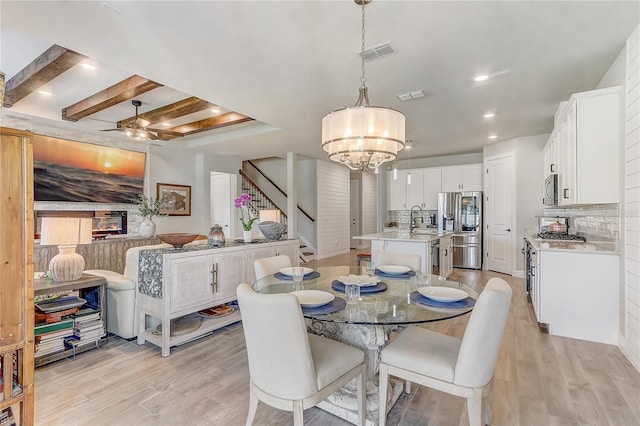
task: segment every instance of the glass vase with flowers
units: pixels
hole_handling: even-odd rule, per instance
[[[240,220],[242,224],[243,228],[243,234],[244,242],[252,242],[252,227],[254,223],[258,218],[254,216],[252,219],[248,205],[252,202],[252,197],[248,194],[244,193],[234,200],[235,207],[240,209]],[[246,213],[246,219],[245,216],[245,211]]]

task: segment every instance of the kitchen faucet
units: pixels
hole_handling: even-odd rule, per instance
[[[422,214],[423,210],[422,209],[419,205],[415,205],[411,207],[410,216],[410,231],[412,234],[416,226],[414,222],[414,209],[417,208],[419,209]],[[423,224],[424,222],[424,218],[421,213],[421,221]]]

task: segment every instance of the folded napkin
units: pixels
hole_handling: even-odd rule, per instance
[[[434,307],[445,308],[451,308],[456,309],[472,307],[475,305],[476,300],[472,297],[468,297],[459,301],[453,302],[442,302],[434,300],[424,296],[417,291],[413,291],[415,292],[410,293],[410,299],[415,302],[425,305]]]
[[[351,275],[337,277],[339,281],[345,284],[355,284],[361,287],[368,286],[373,286],[380,280],[375,276],[349,274]]]
[[[303,314],[310,315],[319,315],[328,314],[340,311],[346,307],[346,301],[340,297],[336,297],[334,300],[327,304],[318,307],[310,308],[302,307]]]
[[[360,286],[360,294],[370,294],[382,292],[386,291],[388,287],[385,282],[379,281],[376,285],[370,286]],[[332,282],[332,290],[344,293],[345,291],[345,284],[337,279]]]
[[[316,271],[313,271],[303,276],[303,281],[315,279],[319,277],[320,277],[320,273]],[[293,281],[293,276],[281,273],[282,272],[276,272],[274,275],[275,278],[283,280]]]
[[[382,277],[403,279],[412,277],[416,275],[417,274],[413,271],[409,271],[405,273],[401,274],[389,274],[379,270],[380,269],[375,269],[375,274]]]

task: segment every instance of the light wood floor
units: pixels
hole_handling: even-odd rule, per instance
[[[248,371],[242,326],[237,324],[218,331],[212,335],[173,349],[169,358],[161,358],[159,349],[148,343],[142,346],[115,337],[103,348],[80,354],[74,361],[64,360],[36,369],[35,416],[37,425],[240,425],[245,423],[248,404]],[[631,365],[617,347],[542,334],[537,328],[531,308],[526,302],[523,280],[489,272],[455,269],[451,278],[481,289],[491,276],[500,276],[513,286],[514,295],[495,375],[492,399],[495,425],[640,425],[640,374]],[[468,425],[466,406],[463,399],[415,385],[412,395],[403,395],[390,413],[389,425]],[[260,404],[254,425],[292,424],[292,415]],[[317,408],[305,410],[305,425],[342,425],[349,424]],[[462,337],[467,317],[424,326],[457,337]],[[351,254],[311,263],[310,267],[332,264],[355,264],[355,255]]]

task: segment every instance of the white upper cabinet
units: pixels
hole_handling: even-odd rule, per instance
[[[397,175],[397,179],[393,179],[393,172],[388,172],[387,180],[388,194],[387,201],[388,199],[388,210],[403,210],[408,209],[407,204],[407,186],[406,184],[407,170],[398,170]]]
[[[559,120],[559,127],[553,130],[558,139],[550,138],[552,145],[549,149],[550,154],[554,152],[554,142],[558,147],[558,201],[558,205],[619,203],[620,199],[620,153],[621,145],[619,99],[619,86],[572,95]]]
[[[437,210],[438,206],[438,193],[443,191],[441,187],[442,183],[441,168],[428,168],[423,170],[424,186],[424,203],[422,207],[427,210]]]
[[[424,203],[424,169],[414,169],[410,171],[411,178],[409,182],[408,178],[409,174],[407,174],[407,208],[410,208],[416,205],[422,207]]]
[[[471,164],[469,165],[442,167],[442,192],[476,191],[482,191],[482,164]]]

